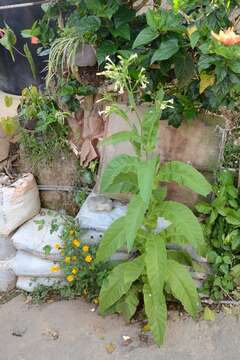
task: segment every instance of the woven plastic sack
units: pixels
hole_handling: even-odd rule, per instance
[[[36,182],[32,174],[26,174],[16,181],[9,186],[4,186],[0,188],[0,234],[6,236],[15,230],[25,222],[33,217],[40,212],[40,204],[39,193]]]

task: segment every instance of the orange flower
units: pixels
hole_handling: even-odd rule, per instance
[[[240,35],[236,34],[233,30],[233,28],[228,28],[227,30],[223,31],[221,30],[218,35],[212,31],[211,33],[212,37],[220,42],[224,45],[229,46],[237,44],[240,44]]]
[[[74,276],[72,275],[68,275],[67,277],[67,281],[70,282],[72,282],[74,280]]]
[[[60,271],[60,269],[59,265],[53,265],[53,267],[52,265],[50,269],[51,271],[51,272],[55,273]]]
[[[35,36],[32,36],[31,39],[31,43],[34,44],[38,44],[39,43],[39,39]]]
[[[76,275],[78,271],[78,268],[74,267],[72,270],[72,274]]]
[[[85,261],[88,263],[91,263],[93,259],[91,255],[89,255],[85,257]]]
[[[72,242],[73,246],[78,247],[80,246],[80,240],[76,239],[75,238]]]
[[[66,264],[70,264],[70,260],[71,260],[70,256],[66,256],[64,260]]]
[[[61,250],[61,245],[59,243],[55,243],[54,246],[55,249],[57,250]]]
[[[84,253],[85,252],[88,252],[89,250],[89,246],[88,245],[84,245],[82,249]]]

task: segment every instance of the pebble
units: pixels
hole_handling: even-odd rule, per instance
[[[17,327],[15,328],[11,331],[11,333],[12,335],[17,337],[21,337],[26,333],[27,329],[26,327],[21,328],[20,326],[19,328]]]

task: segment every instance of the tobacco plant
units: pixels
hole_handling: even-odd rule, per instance
[[[101,180],[101,192],[106,193],[131,193],[132,195],[126,215],[115,221],[106,232],[97,252],[97,262],[103,262],[110,258],[118,249],[126,247],[132,256],[131,260],[122,263],[114,268],[102,286],[99,299],[100,303],[100,313],[104,315],[113,312],[121,313],[128,321],[135,314],[139,301],[143,297],[145,312],[156,343],[160,345],[163,341],[167,319],[166,296],[170,294],[179,300],[189,314],[195,317],[198,311],[200,303],[194,282],[186,267],[166,247],[168,243],[183,244],[190,244],[199,252],[204,241],[201,227],[197,219],[189,208],[178,202],[166,200],[166,189],[162,183],[175,182],[205,196],[211,191],[211,186],[200,173],[188,164],[177,161],[161,163],[159,156],[155,153],[162,109],[172,104],[163,100],[164,94],[161,89],[157,94],[154,102],[142,115],[137,106],[137,98],[147,85],[144,68],[140,72],[133,82],[130,75],[130,69],[138,57],[133,54],[129,59],[119,58],[119,66],[109,60],[103,73],[106,77],[113,81],[115,89],[121,93],[126,91],[128,95],[129,107],[127,111],[115,102],[107,106],[105,111],[108,115],[115,113],[127,122],[129,127],[128,131],[119,132],[104,140],[105,144],[115,144],[122,141],[130,141],[135,151],[135,156],[123,154],[116,157],[107,165]],[[160,229],[161,218],[167,219],[169,227]],[[129,114],[134,113],[138,124],[131,123]]]

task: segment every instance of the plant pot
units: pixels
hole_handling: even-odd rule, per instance
[[[22,52],[23,52],[23,46],[26,42],[33,56],[36,67],[36,79],[34,79],[28,62],[26,58],[15,51],[14,52],[15,62],[13,61],[9,52],[4,47],[0,45],[0,89],[8,93],[17,95],[21,94],[22,89],[33,84],[37,86],[43,83],[43,75],[41,72],[46,65],[43,58],[39,57],[36,52],[37,46],[31,43],[30,39],[23,39],[20,32],[24,29],[31,28],[33,23],[42,16],[43,13],[40,5],[35,5],[33,6],[29,6],[17,8],[11,8],[4,10],[0,10],[0,28],[5,27],[5,23],[13,30],[17,38],[16,48]],[[9,5],[29,3],[29,0],[1,0],[0,6]],[[31,0],[32,3],[38,2],[38,0]]]
[[[95,65],[97,61],[96,56],[96,51],[92,45],[86,44],[82,44],[78,49],[76,53],[74,64],[75,65],[79,67],[90,67]]]

